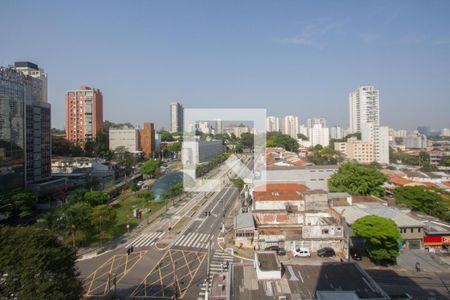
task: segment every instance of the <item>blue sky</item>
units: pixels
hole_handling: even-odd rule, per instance
[[[157,128],[168,126],[168,103],[176,99],[188,107],[266,107],[269,115],[297,114],[302,123],[309,117],[325,117],[329,124],[348,125],[348,93],[359,85],[372,84],[381,90],[381,123],[397,128],[412,128],[425,124],[437,129],[450,126],[450,1],[319,1],[190,1],[21,1],[3,0],[0,5],[0,65],[7,65],[19,60],[29,60],[42,66],[49,75],[49,99],[52,104],[53,127],[63,128],[65,120],[65,91],[84,85],[100,88],[104,96],[104,119],[139,124],[145,121],[155,121]]]

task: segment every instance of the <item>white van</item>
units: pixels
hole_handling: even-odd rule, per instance
[[[311,256],[310,252],[308,248],[298,247],[292,250],[292,255],[295,257],[309,257]]]

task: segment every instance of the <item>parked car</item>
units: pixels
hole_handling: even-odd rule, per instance
[[[311,255],[311,254],[308,248],[300,247],[298,247],[292,250],[292,255],[295,257],[310,257]]]
[[[333,248],[329,247],[324,247],[326,248],[322,248],[317,251],[317,255],[320,257],[331,257],[336,256],[336,254]]]
[[[362,260],[362,251],[360,249],[352,248],[350,250],[350,255],[353,259],[358,261]]]
[[[279,246],[271,246],[266,248],[265,247],[265,251],[274,251],[279,255],[281,256],[286,255],[286,252],[284,248],[280,248]]]

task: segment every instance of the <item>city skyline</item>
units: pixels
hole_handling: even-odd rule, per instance
[[[178,100],[186,107],[266,107],[269,115],[295,114],[303,121],[314,116],[323,116],[329,123],[348,127],[347,97],[355,87],[370,84],[380,90],[382,123],[394,128],[414,129],[424,123],[437,130],[450,126],[446,113],[450,106],[445,88],[448,84],[450,43],[448,25],[445,15],[450,3],[441,2],[431,7],[419,2],[397,3],[382,2],[364,4],[365,15],[358,17],[353,13],[363,7],[353,4],[316,4],[292,3],[284,6],[274,3],[263,3],[257,6],[244,4],[238,8],[224,3],[221,8],[204,3],[195,2],[175,5],[164,3],[138,3],[132,7],[124,7],[118,3],[107,6],[105,15],[99,16],[94,12],[105,9],[101,3],[88,4],[91,8],[88,12],[79,4],[48,2],[33,8],[23,1],[5,2],[0,16],[1,32],[13,39],[3,46],[0,64],[5,66],[15,61],[31,61],[45,68],[50,77],[49,100],[56,113],[52,114],[52,127],[64,128],[64,99],[66,91],[81,85],[95,86],[102,90],[105,100],[105,120],[138,123],[153,119],[157,128],[169,128],[167,103]],[[84,20],[74,27],[69,21],[70,14],[85,13]],[[39,34],[31,37],[24,32],[39,20]],[[90,44],[89,50],[80,52],[76,41],[82,39]],[[19,26],[9,26],[19,12],[23,18]],[[121,14],[135,17],[124,22]],[[377,26],[363,26],[362,19]],[[427,103],[427,113],[423,114],[423,103]],[[33,43],[33,47],[16,47],[25,44]],[[167,20],[171,20],[171,27],[166,27]],[[399,115],[400,109],[408,112]]]

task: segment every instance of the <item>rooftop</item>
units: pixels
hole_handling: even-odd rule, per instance
[[[252,214],[253,213],[250,212],[246,213],[241,213],[236,216],[235,219],[234,229],[253,229],[256,227],[255,226]]]
[[[306,186],[302,184],[292,183],[271,183],[265,185],[255,186],[253,193],[253,197],[255,201],[272,201],[295,200],[299,200],[303,199],[303,192],[306,192],[308,190]]]
[[[411,217],[397,209],[390,207],[384,205],[379,203],[365,203],[358,203],[351,206],[334,207],[334,209],[343,216],[348,224],[352,224],[358,219],[368,215],[375,215],[386,218],[392,219],[396,223],[398,227],[420,227],[424,225],[419,221]]]
[[[326,263],[322,265],[285,265],[283,274],[281,279],[275,280],[257,280],[256,269],[251,265],[236,264],[232,267],[231,290],[231,299],[239,300],[256,299],[260,300],[277,299],[281,296],[286,296],[290,299],[312,299],[319,294],[330,294],[326,292],[340,292],[348,295],[352,292],[358,296],[354,299],[389,299],[382,289],[374,282],[370,276],[357,265],[353,263]]]
[[[276,271],[280,270],[281,266],[278,260],[277,255],[275,252],[258,252],[256,253],[258,264],[259,262],[259,268],[263,271]]]

